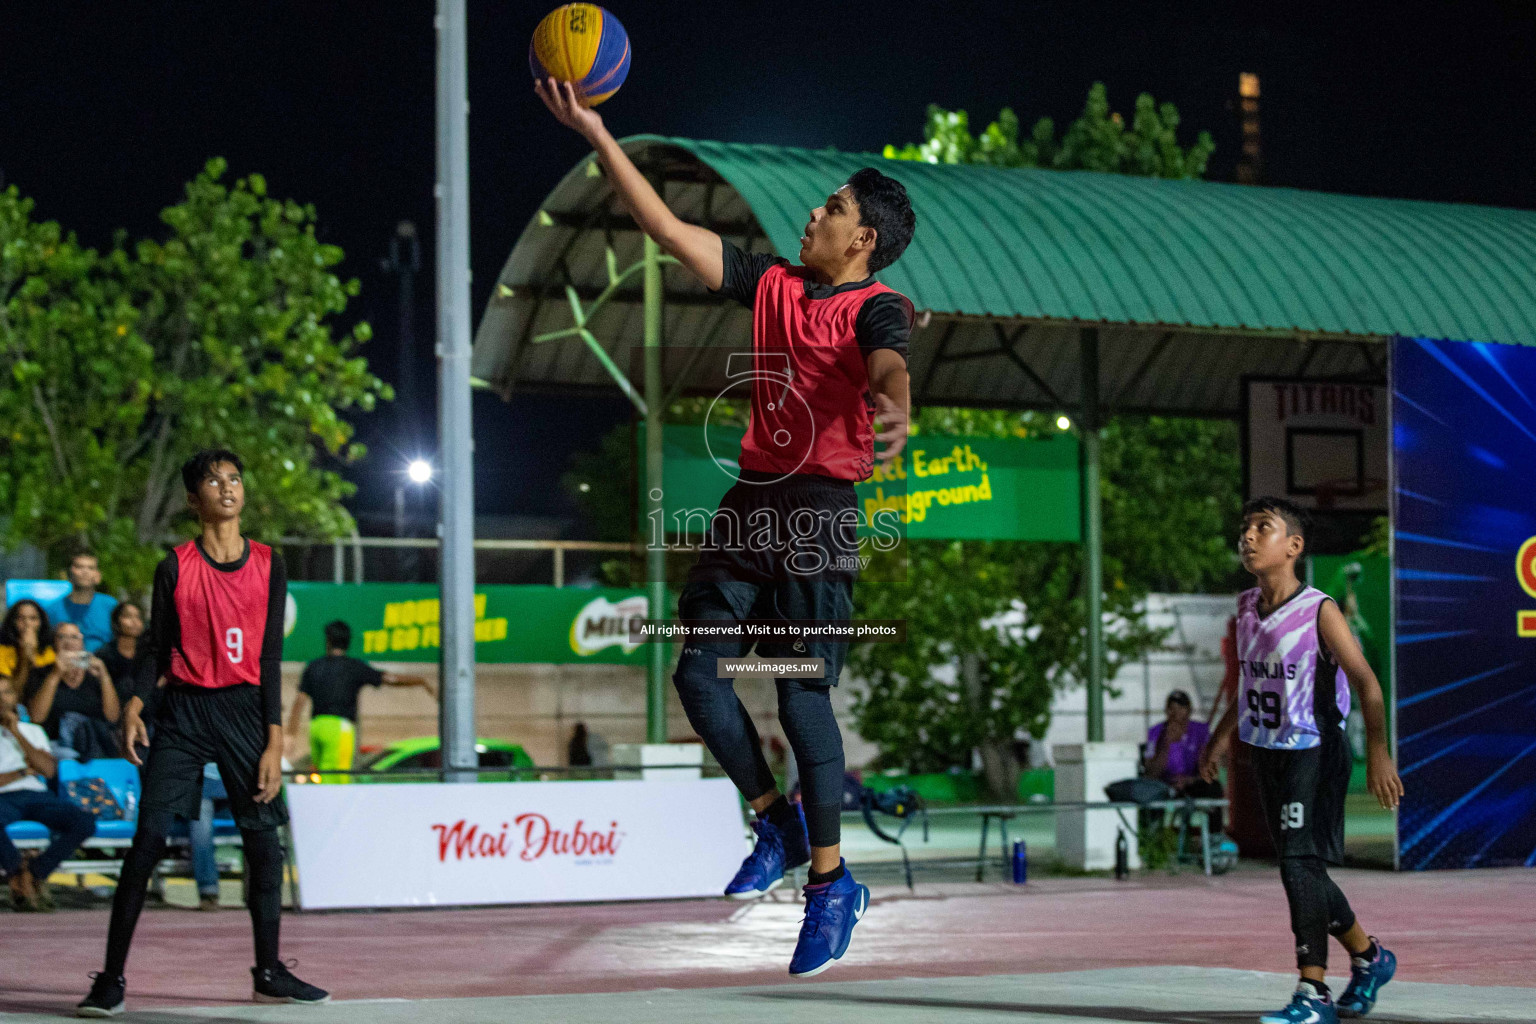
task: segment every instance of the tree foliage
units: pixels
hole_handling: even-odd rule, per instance
[[[146,588],[167,534],[191,529],[176,468],[198,448],[223,444],[242,454],[250,487],[247,523],[259,535],[296,534],[324,538],[350,532],[354,522],[339,502],[354,489],[333,467],[365,454],[343,413],[393,396],[356,352],[372,333],[366,323],[337,334],[330,325],[359,287],[332,272],[343,252],[317,239],[314,208],[270,197],[259,174],[224,184],[225,163],[214,159],[186,188],[183,201],[163,211],[164,237],[130,244],[122,235],[105,254],[83,246],[55,223],[34,221],[31,203],[13,187],[0,194],[0,370],[9,380],[0,394],[0,542],[36,544],[57,567],[75,546],[88,545],[99,554],[107,585],[136,592]]]
[[[978,137],[971,132],[967,112],[929,105],[922,144],[886,145],[884,154],[887,158],[951,164],[984,164],[1005,167],[1034,167],[1063,170],[1091,170],[1141,176],[1178,179],[1202,177],[1215,144],[1208,132],[1200,132],[1194,144],[1185,148],[1176,139],[1181,117],[1172,102],[1159,105],[1149,93],[1139,94],[1129,128],[1121,115],[1111,110],[1105,85],[1096,82],[1090,89],[1083,112],[1059,138],[1054,120],[1046,116],[1039,119],[1027,138],[1020,138],[1020,121],[1012,109],[1005,107]]]

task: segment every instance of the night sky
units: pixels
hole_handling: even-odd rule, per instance
[[[613,0],[635,48],[628,83],[602,110],[614,134],[652,133],[876,152],[886,142],[919,141],[926,104],[967,108],[978,131],[1006,104],[1028,125],[1041,114],[1065,123],[1078,113],[1090,82],[1105,80],[1114,108],[1128,113],[1140,90],[1178,104],[1189,141],[1204,127],[1219,143],[1209,178],[1232,181],[1238,148],[1237,74],[1260,73],[1266,184],[1397,197],[1536,208],[1536,5],[1521,2],[1430,5],[1164,5],[1093,3],[683,3]],[[367,353],[380,376],[397,380],[396,279],[379,269],[398,220],[413,219],[424,233],[414,367],[429,402],[433,394],[434,40],[431,3],[193,2],[127,4],[9,3],[0,22],[0,179],[37,200],[37,213],[104,247],[117,227],[139,235],[157,231],[157,215],[209,156],[227,157],[235,174],[261,171],[275,194],[317,204],[322,236],[346,249],[343,274],[360,278],[364,289],[351,311],[376,327]],[[510,248],[543,197],[585,150],[582,141],[553,123],[531,92],[526,56],[530,31],[552,3],[470,1],[471,204],[476,317]],[[477,503],[483,513],[557,515],[571,511],[555,483],[574,447],[592,447],[609,427],[630,417],[626,402],[476,395]],[[398,464],[387,411],[359,424],[375,455],[351,474],[362,486],[356,510],[386,505]]]

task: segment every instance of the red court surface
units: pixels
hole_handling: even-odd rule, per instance
[[[332,990],[338,1000],[577,993],[776,984],[783,982],[801,911],[786,894],[755,904],[708,901],[289,915],[284,918],[284,957],[298,959],[300,975]],[[1291,969],[1291,943],[1283,893],[1273,870],[1246,866],[1228,877],[1154,876],[1119,883],[1102,878],[1043,878],[1021,888],[1006,883],[920,882],[914,895],[901,886],[881,885],[846,959],[822,977],[838,981],[1015,974],[1142,966],[1181,965],[1285,972]],[[1343,870],[1335,874],[1368,929],[1384,938],[1401,957],[1400,980],[1536,988],[1536,871],[1514,869],[1410,874]],[[129,968],[130,995],[136,1008],[249,1003],[249,929],[242,909],[210,914],[159,908],[144,915]],[[88,972],[99,968],[108,914],[94,909],[45,915],[0,914],[0,1011],[64,1012],[85,992]],[[1344,975],[1344,960],[1335,947],[1331,974]]]

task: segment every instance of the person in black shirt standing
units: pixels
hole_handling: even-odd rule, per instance
[[[298,694],[290,712],[287,731],[290,745],[296,745],[305,702],[312,704],[309,738],[313,770],[344,772],[352,768],[356,747],[356,728],[359,693],[364,686],[420,687],[435,699],[436,691],[427,679],[417,676],[403,676],[381,671],[360,660],[347,655],[351,640],[351,630],[347,623],[337,620],[325,625],[327,654],[307,664],[302,676]]]

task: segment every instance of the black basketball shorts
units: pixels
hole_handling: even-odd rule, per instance
[[[199,816],[204,764],[216,763],[226,789],[235,821],[241,829],[270,829],[287,823],[288,817],[282,793],[268,803],[256,803],[258,767],[269,736],[258,685],[241,685],[218,689],[169,684],[157,709],[155,730],[143,775],[140,813],[158,809],[192,821]]]
[[[1353,763],[1343,729],[1325,725],[1319,746],[1301,750],[1283,750],[1254,747],[1250,752],[1264,817],[1278,857],[1314,855],[1333,865],[1343,864],[1345,800]]]

